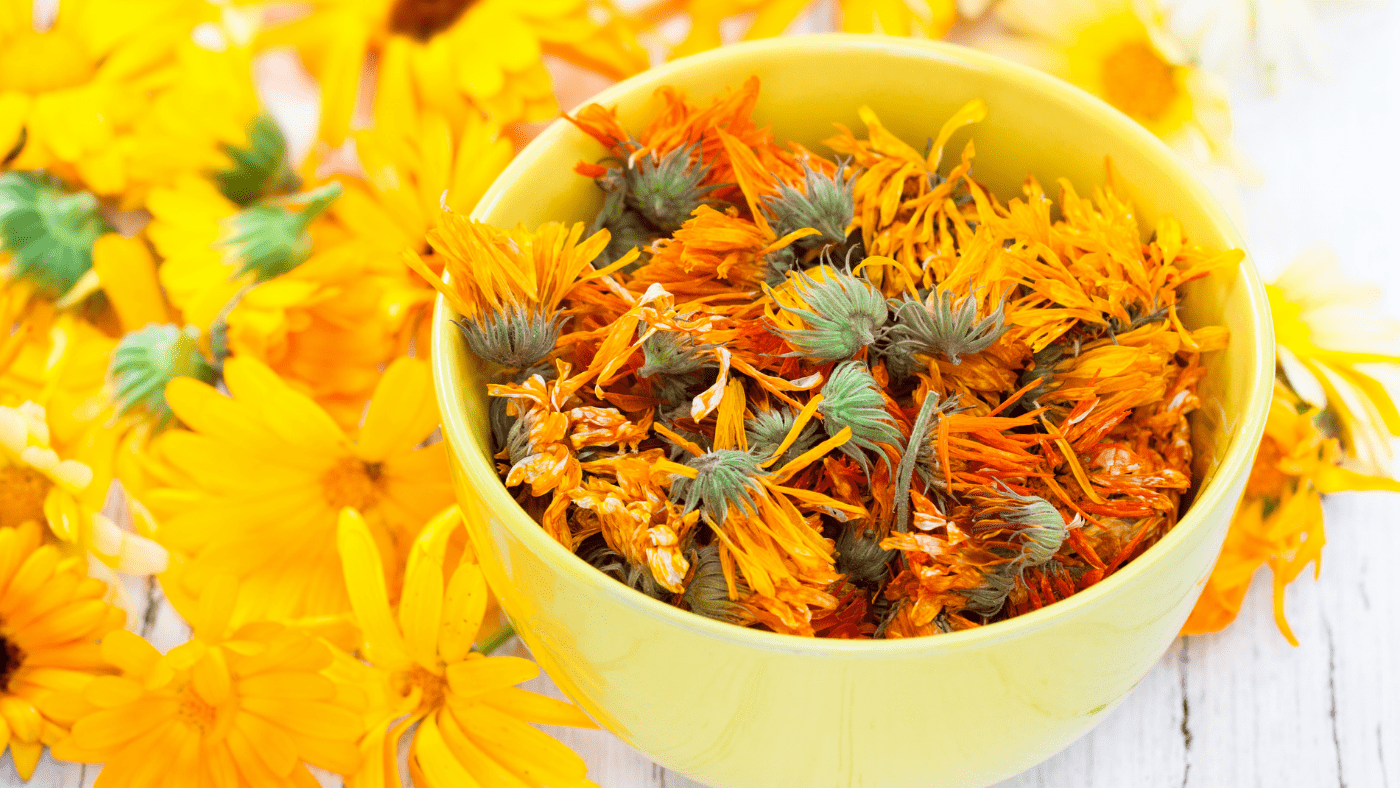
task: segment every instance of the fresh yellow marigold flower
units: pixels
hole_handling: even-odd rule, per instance
[[[343,239],[365,255],[367,265],[382,276],[384,315],[404,352],[413,337],[419,349],[426,347],[428,322],[436,292],[420,276],[405,266],[402,252],[412,249],[423,256],[428,267],[440,275],[443,265],[426,240],[428,231],[438,224],[444,206],[458,214],[467,215],[514,154],[509,141],[500,136],[499,125],[477,113],[469,113],[456,130],[444,115],[431,109],[419,109],[414,101],[411,75],[380,68],[374,126],[353,135],[364,176],[343,178],[345,193],[327,212],[343,231]]]
[[[313,222],[340,193],[340,186],[334,182],[300,195],[264,201],[243,209],[220,193],[211,181],[191,175],[180,178],[173,187],[153,189],[147,206],[154,217],[146,232],[164,260],[158,275],[170,301],[188,323],[207,333],[242,289],[289,272],[310,258],[316,248]]]
[[[105,495],[105,486],[99,490],[94,489],[94,472],[89,466],[76,460],[62,457],[50,445],[50,434],[44,407],[32,402],[27,402],[16,408],[0,406],[0,527],[15,527],[29,522],[44,523],[55,538],[83,554],[89,553],[117,571],[148,576],[165,570],[167,562],[166,551],[146,537],[125,531],[96,509]]]
[[[18,318],[12,318],[12,338],[19,338],[8,366],[0,357],[0,405],[17,406],[29,400],[45,407],[51,447],[63,457],[83,463],[91,469],[94,478],[84,495],[85,504],[94,510],[100,509],[115,478],[134,494],[144,488],[147,478],[140,455],[156,422],[145,410],[121,416],[119,403],[120,387],[112,387],[107,378],[120,341],[82,316],[76,308],[56,311],[52,302],[37,298],[29,301]],[[155,270],[141,241],[113,235],[98,239],[94,260],[104,272],[119,271],[120,286],[113,288],[110,301],[119,314],[141,315],[140,309],[124,311],[127,300],[141,301],[146,297],[128,292],[154,287]],[[102,265],[110,239],[118,246],[135,245],[146,259],[134,267],[118,260],[109,268]],[[134,274],[143,266],[148,281],[142,286]],[[0,306],[0,325],[5,325],[5,307]],[[163,299],[152,306],[164,311]]]
[[[419,448],[439,423],[427,362],[403,358],[391,364],[375,389],[361,428],[352,437],[322,408],[256,359],[234,356],[222,369],[229,396],[187,377],[174,380],[165,389],[171,411],[190,429],[165,431],[152,442],[151,457],[164,485],[143,498],[159,522],[158,539],[185,558],[174,566],[164,586],[177,609],[191,611],[208,578],[222,573],[236,576],[244,589],[233,617],[236,623],[269,618],[285,619],[344,613],[350,605],[333,539],[339,510],[350,505],[365,513],[387,554],[401,555],[421,524],[451,501],[446,450],[441,442]]]
[[[197,24],[214,19],[214,6],[202,0],[131,0],[127,2],[68,2],[59,4],[55,22],[41,31],[33,14],[34,4],[18,0],[4,0],[4,15],[9,22],[0,33],[0,154],[16,170],[44,170],[103,195],[121,196],[125,205],[137,206],[146,187],[163,181],[171,169],[218,162],[218,141],[227,136],[241,138],[246,119],[230,127],[210,128],[212,121],[236,110],[232,95],[220,96],[221,106],[202,107],[197,117],[182,117],[181,148],[169,148],[147,136],[152,130],[181,128],[168,123],[180,106],[167,106],[157,97],[166,90],[181,91],[181,84],[208,79],[208,70],[189,68],[199,59],[189,36]]]
[[[338,542],[352,605],[365,637],[361,652],[369,665],[345,658],[337,665],[337,675],[367,689],[366,695],[381,700],[369,713],[374,724],[361,743],[362,768],[347,781],[348,788],[398,788],[402,783],[396,756],[400,740],[416,722],[409,753],[409,770],[419,788],[452,788],[477,785],[594,786],[586,777],[586,764],[574,752],[528,723],[593,727],[593,723],[573,706],[513,687],[540,674],[538,666],[526,659],[508,656],[489,657],[473,650],[488,602],[488,588],[469,546],[458,560],[448,560],[449,544],[461,525],[461,515],[455,506],[431,519],[411,546],[398,614],[392,610],[378,541],[363,518],[351,507],[341,511],[338,529]]]
[[[1221,554],[1203,592],[1183,630],[1183,635],[1218,631],[1234,620],[1256,570],[1267,562],[1274,576],[1274,606],[1276,621],[1285,637],[1296,646],[1297,642],[1284,616],[1284,590],[1310,562],[1318,572],[1325,538],[1321,495],[1350,490],[1386,490],[1400,492],[1400,482],[1385,477],[1362,474],[1340,466],[1341,451],[1336,439],[1327,437],[1318,426],[1320,411],[1303,401],[1283,383],[1277,383],[1263,438],[1243,496],[1237,508]]]
[[[337,146],[348,136],[366,58],[376,58],[382,70],[412,74],[415,93],[421,102],[444,115],[456,126],[481,106],[500,122],[548,120],[558,112],[542,54],[555,54],[618,79],[646,68],[646,55],[616,19],[609,4],[593,0],[323,0],[311,12],[268,32],[262,39],[266,46],[291,45],[300,50],[322,85],[322,138]]]
[[[682,56],[717,47],[724,43],[725,36],[721,33],[748,14],[750,21],[742,36],[746,40],[777,36],[783,33],[803,14],[814,10],[814,0],[693,0],[681,3],[662,0],[644,7],[636,13],[636,23],[642,27],[655,27],[683,9],[691,22],[687,36],[672,52],[672,56]],[[960,17],[975,18],[986,10],[991,0],[840,0],[835,11],[836,23],[840,31],[934,38],[942,38]]]
[[[192,620],[193,638],[162,656],[149,642],[123,630],[108,635],[101,644],[101,655],[119,674],[94,680],[53,705],[74,718],[71,735],[52,748],[56,758],[104,765],[99,779],[103,785],[119,787],[157,784],[168,775],[179,775],[180,784],[258,788],[303,788],[317,784],[305,765],[309,763],[339,773],[352,773],[359,764],[355,741],[361,734],[362,694],[337,684],[324,674],[334,660],[330,646],[304,632],[272,621],[230,625],[240,591],[234,579],[224,576],[211,581]]]
[[[995,13],[1014,35],[982,42],[991,51],[1022,61],[1067,80],[1101,98],[1133,118],[1192,161],[1215,162],[1242,167],[1230,143],[1231,121],[1228,98],[1222,81],[1195,65],[1192,52],[1165,28],[1162,16],[1152,4],[1129,0],[1005,0],[996,6]]]
[[[1301,256],[1267,288],[1279,360],[1289,383],[1304,400],[1336,419],[1339,440],[1347,458],[1369,474],[1386,474],[1392,453],[1390,443],[1394,436],[1400,436],[1400,413],[1383,383],[1371,374],[1379,365],[1400,365],[1396,345],[1400,324],[1377,309],[1381,291],[1377,287],[1356,285],[1339,276],[1335,256],[1326,250],[1314,250]]]
[[[225,338],[228,352],[240,357],[254,358],[268,365],[287,383],[318,401],[342,426],[358,426],[365,402],[381,378],[380,365],[390,360],[394,350],[386,308],[382,304],[386,289],[396,286],[403,278],[377,274],[358,249],[343,245],[334,250],[316,255],[293,271],[246,290],[227,313]]]
[[[103,601],[107,586],[83,573],[84,558],[76,556],[63,558],[55,545],[43,545],[43,533],[32,520],[20,526],[0,528],[0,741],[7,743],[20,778],[27,781],[32,775],[45,744],[53,745],[64,736],[70,719],[48,707],[57,692],[81,691],[99,675],[110,672],[98,653],[97,641],[122,627],[126,614]],[[8,495],[8,483],[0,485],[0,496]]]

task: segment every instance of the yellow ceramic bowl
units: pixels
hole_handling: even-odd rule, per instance
[[[1249,262],[1190,287],[1184,318],[1188,325],[1225,324],[1232,332],[1228,350],[1211,355],[1195,432],[1201,485],[1187,514],[1161,542],[1104,582],[1045,609],[980,629],[922,639],[863,641],[807,639],[729,626],[665,605],[608,578],[553,541],[511,499],[492,465],[483,376],[439,300],[433,350],[439,401],[459,499],[491,586],[540,664],[569,697],[600,723],[657,762],[711,786],[822,788],[829,786],[985,786],[1037,764],[1084,734],[1143,677],[1176,636],[1214,562],[1262,430],[1272,384],[1273,345],[1264,292]],[[616,107],[625,125],[636,130],[657,110],[652,91],[667,84],[704,98],[757,73],[763,83],[755,119],[773,126],[778,141],[796,140],[816,150],[838,121],[860,131],[857,109],[867,103],[893,131],[917,147],[965,102],[980,97],[988,102],[987,120],[971,128],[977,151],[973,175],[1004,197],[1013,196],[1029,172],[1047,186],[1066,176],[1084,193],[1104,181],[1104,157],[1110,157],[1148,229],[1162,215],[1176,216],[1194,241],[1217,248],[1243,245],[1219,206],[1156,138],[1107,105],[1051,77],[956,46],[890,38],[831,35],[786,38],[735,45],[668,64],[613,86],[595,100]],[[555,122],[516,158],[481,201],[474,218],[500,226],[592,218],[601,201],[592,182],[570,172],[575,162],[603,157],[601,146],[564,122]],[[970,132],[956,135],[950,150],[959,151]]]

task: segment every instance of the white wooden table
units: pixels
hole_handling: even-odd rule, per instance
[[[1268,570],[1261,572],[1236,624],[1220,635],[1179,639],[1131,695],[1090,734],[1050,761],[1002,784],[1001,788],[1123,788],[1196,788],[1279,787],[1400,788],[1400,510],[1400,495],[1372,493],[1336,496],[1327,500],[1328,544],[1320,580],[1302,579],[1289,590],[1287,612],[1302,646],[1290,647],[1274,627]],[[1400,5],[1372,3],[1325,10],[1321,31],[1333,55],[1336,74],[1331,81],[1297,78],[1278,96],[1265,96],[1247,73],[1234,80],[1238,144],[1265,175],[1264,184],[1243,194],[1244,225],[1256,263],[1270,279],[1304,248],[1321,245],[1336,249],[1347,277],[1385,286],[1387,314],[1400,315],[1400,141]],[[604,788],[682,788],[699,784],[660,768],[604,731],[558,731],[590,763],[590,777]],[[144,632],[165,649],[184,640],[187,631],[157,593]],[[59,765],[46,758],[30,784],[47,788],[91,786],[97,769]],[[0,762],[0,786],[21,786],[9,757]],[[530,688],[557,693],[543,677]]]

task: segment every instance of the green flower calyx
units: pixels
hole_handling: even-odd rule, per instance
[[[178,377],[189,377],[211,385],[216,379],[215,368],[200,350],[198,329],[190,325],[182,329],[172,324],[152,324],[123,336],[115,349],[107,376],[114,388],[116,405],[121,416],[140,409],[159,426],[166,426],[174,418],[164,396],[166,384]]]
[[[935,289],[925,302],[907,298],[895,306],[897,324],[892,332],[895,346],[910,352],[920,352],[928,355],[943,354],[955,365],[960,363],[960,356],[973,354],[987,350],[1006,330],[1002,304],[990,315],[978,321],[976,299],[969,295],[958,300],[951,291]]]
[[[255,204],[224,220],[224,235],[216,244],[222,248],[227,261],[238,268],[236,276],[252,273],[258,283],[291,271],[308,259],[312,252],[312,240],[308,230],[309,224],[343,192],[339,182],[331,182],[309,192]],[[288,206],[302,204],[301,210],[293,210]]]
[[[257,116],[248,126],[248,146],[242,147],[223,144],[223,150],[231,166],[214,171],[213,176],[222,194],[235,203],[246,206],[259,199],[273,195],[289,193],[301,187],[301,181],[290,166],[286,140],[276,122],[266,114]]]
[[[762,198],[775,217],[775,232],[780,237],[801,229],[815,229],[821,234],[800,239],[797,243],[805,247],[844,243],[846,239],[846,228],[850,226],[854,218],[854,177],[844,178],[844,164],[832,178],[812,169],[808,163],[803,162],[805,173],[805,188],[801,191],[782,181],[778,182],[779,195]]]
[[[564,319],[547,317],[542,313],[508,306],[503,312],[486,312],[479,320],[463,319],[457,323],[472,351],[479,357],[509,368],[524,369],[539,363],[555,348],[564,323]]]
[[[696,479],[677,477],[671,484],[671,500],[684,501],[684,514],[699,508],[715,523],[722,524],[731,505],[741,513],[756,514],[758,509],[753,495],[763,495],[759,477],[768,475],[751,453],[735,449],[714,449],[689,459],[686,464],[697,471]]]
[[[692,612],[714,619],[742,625],[752,622],[752,617],[742,605],[729,598],[728,585],[725,578],[717,546],[713,544],[700,548],[694,562],[695,568],[693,575],[683,594],[684,600]],[[735,576],[736,590],[740,597],[745,596],[749,590],[744,578]]]
[[[860,361],[848,361],[835,366],[821,392],[823,400],[817,407],[828,435],[834,437],[845,427],[851,428],[851,437],[839,449],[857,462],[868,475],[870,470],[865,451],[879,451],[889,464],[889,457],[879,444],[898,445],[903,442],[903,436],[887,410],[882,391],[864,363]]]
[[[643,154],[627,166],[624,198],[626,205],[637,211],[665,234],[675,233],[700,205],[710,203],[704,196],[721,185],[699,186],[710,170],[700,157],[692,164],[690,158],[697,150],[699,143],[676,149],[658,158],[651,154]]]
[[[0,249],[11,254],[14,276],[31,280],[39,294],[54,299],[64,296],[92,268],[92,247],[97,238],[113,230],[101,214],[97,197],[89,192],[70,192],[58,179],[41,172],[8,172],[0,176]]]
[[[800,318],[806,327],[801,329],[777,329],[777,333],[791,345],[799,356],[821,361],[838,361],[852,358],[860,350],[874,343],[888,315],[886,300],[875,286],[862,278],[830,268],[823,268],[821,281],[802,271],[794,273],[790,280],[797,293],[808,308],[783,305],[782,310]]]

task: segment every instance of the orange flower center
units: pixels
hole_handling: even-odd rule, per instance
[[[44,502],[54,483],[42,474],[28,467],[8,466],[0,469],[0,527],[16,527],[28,521],[44,522]]]
[[[24,662],[25,655],[22,649],[13,641],[5,637],[0,637],[0,692],[8,692],[10,681]]]
[[[390,11],[388,26],[392,32],[425,41],[454,24],[467,9],[474,4],[475,0],[397,0]]]
[[[447,692],[447,683],[444,676],[434,673],[417,664],[410,669],[396,673],[393,680],[395,688],[402,696],[407,696],[415,687],[421,691],[419,704],[415,711],[419,714],[428,714],[444,705]]]
[[[1117,108],[1132,117],[1149,121],[1159,119],[1169,110],[1180,92],[1175,78],[1175,67],[1166,61],[1147,41],[1128,41],[1113,51],[1103,60],[1103,79],[1106,99]]]
[[[323,494],[327,503],[336,510],[348,506],[362,512],[373,506],[379,500],[381,467],[379,463],[368,463],[347,457],[329,470],[322,479]]]
[[[215,725],[218,715],[218,709],[200,697],[191,685],[186,685],[180,690],[179,699],[178,716],[187,724],[203,733],[209,732]]]
[[[80,42],[65,31],[53,29],[45,32],[24,31],[14,38],[0,51],[0,88],[12,89],[28,93],[41,93],[75,86],[90,80],[94,71],[94,65],[87,56]]]

